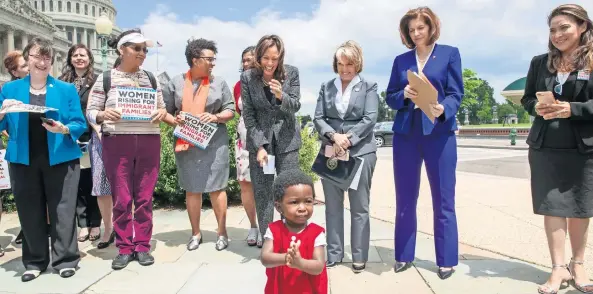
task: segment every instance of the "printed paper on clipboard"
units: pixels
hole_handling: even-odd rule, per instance
[[[435,118],[430,110],[432,104],[436,104],[438,101],[438,91],[434,87],[429,81],[423,73],[418,74],[410,70],[407,71],[407,76],[409,84],[418,94],[415,103],[425,114],[434,124]]]
[[[197,147],[203,149],[205,149],[216,132],[218,128],[215,124],[202,122],[199,118],[189,113],[185,112],[180,112],[185,122],[184,124],[176,126],[173,133],[175,137],[183,139]]]

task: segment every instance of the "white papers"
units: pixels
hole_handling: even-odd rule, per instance
[[[356,190],[357,190],[361,175],[363,166],[364,166],[364,158],[360,158],[361,160],[361,162],[357,171],[355,175],[349,188],[349,189]]]
[[[274,175],[275,173],[275,156],[273,155],[268,155],[268,159],[267,164],[263,166],[263,170],[264,174],[270,174]]]
[[[27,104],[14,104],[5,107],[0,110],[0,114],[12,113],[25,112],[41,113],[45,113],[49,111],[57,111],[57,109],[44,106],[40,106]]]

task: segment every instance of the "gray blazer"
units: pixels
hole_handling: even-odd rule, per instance
[[[297,150],[301,147],[300,125],[297,123],[295,115],[299,110],[301,105],[300,100],[300,86],[299,73],[296,67],[288,65],[284,65],[286,74],[286,78],[282,84],[282,102],[278,101],[280,105],[272,105],[268,100],[265,94],[263,80],[257,69],[251,69],[246,71],[241,74],[241,96],[243,103],[243,116],[247,131],[247,149],[249,152],[256,153],[260,147],[264,146],[268,153],[273,152],[279,154]],[[275,140],[275,149],[271,150],[270,145],[273,137]]]
[[[361,80],[358,84],[354,85],[347,110],[343,118],[339,115],[335,101],[338,90],[334,83],[334,79],[322,84],[317,102],[314,119],[314,124],[320,136],[322,143],[320,153],[324,153],[325,145],[332,144],[325,134],[333,132],[345,134],[350,133],[351,138],[350,156],[359,156],[373,152],[377,150],[374,138],[373,131],[378,116],[379,98],[377,91],[377,83],[371,82],[366,80],[360,75]]]

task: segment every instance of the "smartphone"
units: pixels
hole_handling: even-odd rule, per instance
[[[51,126],[54,126],[55,122],[51,119],[48,119],[44,117],[40,117],[40,118],[42,121],[43,122]]]
[[[556,99],[554,97],[553,93],[550,91],[545,91],[543,92],[537,92],[536,95],[540,103],[551,104],[552,104],[556,103]]]

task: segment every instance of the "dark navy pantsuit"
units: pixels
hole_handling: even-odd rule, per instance
[[[408,84],[407,71],[419,72],[415,50],[411,50],[395,58],[386,94],[386,102],[389,107],[397,111],[394,121],[393,154],[396,192],[395,259],[400,262],[410,262],[414,260],[416,239],[417,223],[416,210],[420,184],[422,163],[424,162],[431,190],[433,207],[436,262],[439,267],[452,267],[458,265],[458,240],[457,221],[455,211],[455,198],[457,151],[455,131],[457,128],[455,116],[459,109],[464,93],[461,59],[458,49],[449,45],[434,44],[433,50],[422,70],[423,73],[438,93],[437,102],[443,107],[443,111],[433,122],[419,108],[415,108],[414,102],[404,96],[404,89]]]
[[[416,108],[413,115],[410,133],[405,135],[395,133],[393,140],[393,152],[396,193],[395,240],[395,260],[403,262],[414,261],[417,226],[417,201],[419,194],[422,161],[424,162],[432,194],[434,224],[435,248],[438,266],[449,267],[457,265],[458,261],[458,242],[457,223],[455,211],[455,172],[457,160],[456,139],[454,132],[437,134],[423,135],[422,131],[421,110]]]

